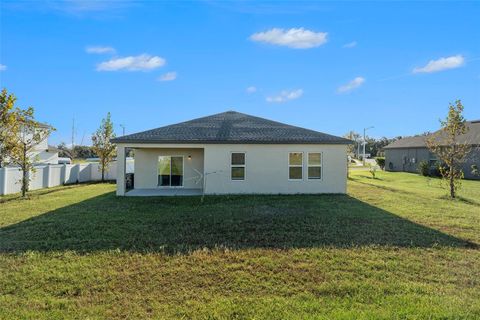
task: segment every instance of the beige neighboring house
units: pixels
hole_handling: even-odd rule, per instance
[[[347,146],[351,141],[343,138],[232,111],[226,112],[116,138],[112,141],[117,144],[118,151],[117,164],[117,195],[145,196],[151,195],[239,194],[299,194],[346,193],[347,173]],[[134,168],[133,187],[130,191],[126,189],[125,157],[127,149],[134,149],[135,164]]]

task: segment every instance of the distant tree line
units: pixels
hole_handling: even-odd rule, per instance
[[[67,145],[63,142],[56,147],[59,149],[59,157],[65,157],[73,159],[78,159],[97,158],[99,157],[92,146],[82,145],[78,145],[74,146],[73,151]],[[128,149],[126,157],[134,157],[134,149]]]
[[[70,148],[63,142],[56,147],[59,149],[59,157],[67,157],[73,159],[78,159],[95,158],[99,156],[95,153],[95,152],[91,146],[84,146],[80,145],[74,146],[73,150]]]
[[[392,138],[383,137],[378,139],[371,137],[366,136],[366,153],[371,155],[373,157],[383,156],[383,152],[382,149],[387,145],[397,140],[403,138],[400,136]],[[363,152],[362,136],[358,133],[354,131],[351,131],[344,135],[344,137],[353,141],[354,141],[354,144],[349,145],[347,151],[349,155],[354,156],[361,156]],[[356,154],[359,152],[359,155]]]

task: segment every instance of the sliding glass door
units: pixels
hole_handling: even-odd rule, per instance
[[[183,186],[183,170],[184,172],[183,164],[183,156],[160,156],[158,162],[158,185],[164,187],[179,187]]]

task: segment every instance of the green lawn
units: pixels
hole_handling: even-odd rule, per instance
[[[238,319],[480,319],[480,182],[465,181],[458,200],[448,200],[437,179],[429,179],[412,174],[377,172],[378,179],[371,179],[366,171],[351,172],[347,195],[291,196],[240,196],[206,197],[204,204],[198,197],[155,198],[115,198],[112,184],[77,185],[34,192],[29,200],[22,200],[15,196],[0,197],[0,319],[62,319],[66,318],[91,319],[133,318]]]

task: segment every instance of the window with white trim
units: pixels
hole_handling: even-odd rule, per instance
[[[322,169],[322,157],[321,153],[308,153],[308,164],[307,162],[308,170],[308,179],[311,180],[317,180],[321,179]]]
[[[245,180],[246,161],[245,153],[243,152],[232,152],[231,155],[231,180],[240,181]]]
[[[289,155],[288,167],[289,173],[289,180],[302,180],[303,178],[303,153],[301,152],[290,152]]]

